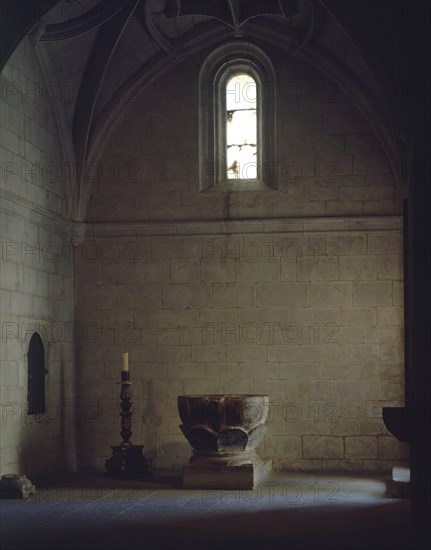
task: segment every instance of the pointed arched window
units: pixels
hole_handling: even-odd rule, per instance
[[[32,336],[29,344],[28,355],[28,414],[40,414],[45,413],[46,408],[45,401],[45,377],[46,373],[45,366],[45,358],[43,342],[39,334],[36,331]]]

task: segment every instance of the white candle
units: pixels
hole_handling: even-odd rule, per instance
[[[128,352],[123,352],[122,355],[122,369],[121,367],[122,372],[129,372],[128,356]]]

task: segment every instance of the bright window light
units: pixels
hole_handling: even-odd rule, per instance
[[[237,74],[228,80],[226,87],[226,145],[227,179],[239,179],[252,180],[257,178],[257,112],[256,81],[247,74]]]

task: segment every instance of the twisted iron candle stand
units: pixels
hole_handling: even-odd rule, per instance
[[[134,478],[147,476],[151,474],[149,463],[141,453],[145,445],[134,445],[131,441],[131,392],[130,388],[129,373],[122,371],[121,376],[120,406],[121,428],[120,433],[122,440],[120,445],[111,446],[112,452],[111,458],[105,460],[105,469],[110,476],[122,479]]]

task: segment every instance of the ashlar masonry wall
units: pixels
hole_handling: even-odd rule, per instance
[[[16,50],[1,75],[0,122],[1,183],[0,194],[1,234],[1,361],[0,365],[1,387],[0,473],[25,473],[29,475],[67,469],[74,466],[74,353],[73,330],[74,314],[73,291],[73,256],[68,235],[70,227],[67,221],[66,200],[62,170],[61,153],[51,104],[45,93],[46,87],[31,41],[26,38]],[[46,414],[28,415],[27,390],[27,355],[30,338],[37,330],[44,344],[46,375]]]
[[[199,237],[188,233],[199,226],[167,225],[158,228],[175,234],[86,239],[82,245],[76,261],[77,303],[81,336],[79,362],[81,375],[78,390],[88,417],[80,432],[80,460],[84,467],[100,467],[118,437],[118,385],[121,351],[129,351],[133,384],[133,441],[143,443],[156,468],[179,468],[191,453],[178,425],[177,396],[184,394],[219,393],[267,393],[271,399],[269,430],[260,453],[274,460],[275,469],[346,471],[388,471],[393,463],[406,458],[406,450],[385,429],[381,414],[381,406],[398,405],[403,402],[401,236],[399,219],[390,218],[378,224],[373,220],[333,220],[330,230],[321,231],[305,220],[284,223],[284,232],[276,231],[279,223],[243,222],[229,226],[230,237],[223,236],[228,226],[213,224],[200,228]],[[98,260],[88,259],[97,252]]]
[[[381,407],[403,404],[403,296],[402,241],[399,191],[394,184],[384,154],[369,125],[339,88],[310,66],[272,51],[270,55],[277,73],[278,189],[255,192],[198,192],[198,70],[204,56],[189,59],[136,97],[103,154],[98,179],[92,191],[86,238],[75,254],[76,316],[81,336],[77,346],[80,406],[86,413],[79,426],[79,462],[84,468],[102,468],[113,444],[118,443],[118,385],[121,351],[129,351],[133,384],[133,442],[144,443],[155,468],[179,469],[191,452],[178,426],[177,396],[183,394],[224,393],[268,393],[271,401],[269,431],[259,451],[263,458],[272,458],[276,470],[389,471],[392,465],[407,459],[406,448],[387,432],[382,421]]]

